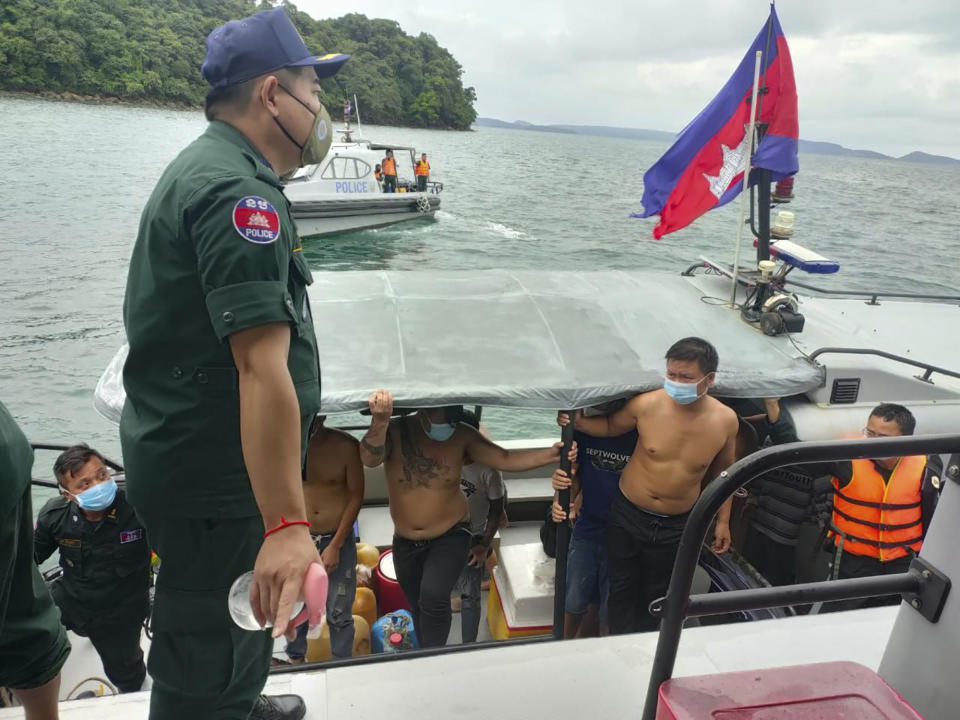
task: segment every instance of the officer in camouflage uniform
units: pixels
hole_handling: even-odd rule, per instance
[[[306,290],[312,279],[280,180],[299,166],[320,162],[331,143],[331,121],[319,98],[319,78],[333,75],[349,56],[310,54],[282,7],[221,26],[210,33],[202,74],[211,87],[205,104],[209,128],[168,166],[145,207],[130,265],[123,316],[130,348],[124,371],[126,399],[120,428],[129,497],[146,528],[151,546],[164,563],[157,578],[148,669],[153,679],[150,720],[273,718],[302,718],[306,710],[299,696],[262,697],[273,645],[272,633],[243,631],[232,623],[227,610],[228,589],[238,576],[254,568],[252,600],[259,622],[274,622],[273,636],[284,633],[308,566],[320,560],[309,533],[300,477],[310,425],[319,408],[320,386],[316,338]]]
[[[41,563],[58,549],[63,576],[50,587],[65,626],[79,635],[88,637],[100,656],[107,677],[121,693],[141,690],[146,674],[141,645],[141,629],[149,608],[150,552],[143,527],[100,454],[85,445],[77,445],[63,452],[55,463],[54,473],[61,490],[61,496],[50,500],[40,511],[35,529],[34,552],[37,563]]]

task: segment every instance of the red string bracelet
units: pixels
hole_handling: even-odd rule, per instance
[[[273,528],[265,532],[263,537],[265,538],[285,528],[298,525],[303,525],[310,526],[310,522],[305,520],[303,521],[286,521],[282,515],[280,519],[281,520],[280,524]]]

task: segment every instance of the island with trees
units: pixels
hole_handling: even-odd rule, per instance
[[[340,73],[322,82],[327,107],[334,116],[343,100],[357,96],[364,122],[462,130],[469,129],[476,117],[474,88],[462,86],[462,66],[431,34],[407,35],[395,21],[350,14],[334,19],[316,20],[285,0],[281,3],[247,0],[6,0],[0,6],[0,90],[79,98],[99,98],[138,103],[194,107],[202,104],[207,89],[199,70],[204,56],[206,37],[218,24],[283,4],[311,50],[321,53],[344,52],[353,56]]]

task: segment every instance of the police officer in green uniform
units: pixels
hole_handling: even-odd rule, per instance
[[[209,34],[202,74],[211,87],[206,100],[207,130],[167,167],[143,211],[128,276],[123,315],[130,349],[124,370],[126,397],[120,428],[129,496],[162,563],[156,584],[148,671],[153,679],[150,720],[302,718],[306,710],[299,696],[262,696],[274,639],[285,633],[308,566],[319,561],[304,508],[301,473],[310,425],[319,408],[320,384],[316,338],[306,290],[312,279],[279,178],[301,166],[320,162],[331,143],[331,121],[319,98],[319,78],[335,74],[348,55],[311,55],[282,7],[223,25]],[[226,607],[231,582],[253,568],[251,603],[259,622],[273,623],[273,632],[246,632],[232,623]]]
[[[86,445],[76,445],[63,452],[54,464],[54,473],[61,490],[61,496],[50,500],[39,512],[34,536],[35,558],[39,565],[58,549],[63,576],[50,587],[65,626],[79,635],[88,637],[100,656],[107,677],[121,693],[141,690],[146,674],[141,645],[141,629],[149,609],[150,553],[143,527],[101,455]]]
[[[24,707],[26,720],[56,720],[61,668],[69,655],[70,647],[55,605],[34,561],[33,540],[33,522],[30,480],[34,454],[26,438],[4,405],[0,402],[0,686],[11,688]]]

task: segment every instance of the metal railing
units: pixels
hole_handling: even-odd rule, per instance
[[[935,372],[951,377],[960,379],[960,373],[902,356],[875,349],[862,348],[824,347],[816,350],[808,355],[809,360],[814,360],[822,354],[844,354],[871,355],[895,361],[925,370],[924,375],[915,377],[926,382],[931,382],[931,375]]]
[[[879,305],[879,298],[925,300],[953,302],[960,302],[960,295],[946,295],[927,293],[907,293],[880,291],[837,290],[822,288],[788,278],[783,281],[788,284],[825,295],[844,297],[863,297],[870,298],[867,304],[872,305]]]
[[[643,713],[643,720],[655,720],[660,685],[672,676],[684,620],[691,615],[706,615],[755,608],[799,604],[910,592],[912,606],[927,612],[934,623],[949,590],[950,580],[915,559],[909,572],[896,575],[820,582],[709,595],[690,595],[697,559],[711,522],[723,503],[738,489],[771,470],[790,465],[883,457],[955,453],[960,452],[960,434],[820,442],[794,443],[761,450],[737,462],[707,486],[691,511],[682,535],[666,596],[651,605],[651,611],[661,616],[660,630]]]
[[[840,290],[824,288],[798,281],[788,277],[784,277],[779,282],[785,285],[790,285],[812,291],[825,296],[832,296],[842,298],[868,298],[866,305],[879,305],[880,298],[935,301],[955,303],[960,303],[960,295],[925,293],[909,293],[885,291],[857,290]],[[705,260],[701,260],[690,265],[681,272],[681,276],[693,276],[696,270],[702,268],[731,277],[732,273]],[[749,278],[741,274],[738,278],[738,283],[747,286],[751,285]]]

